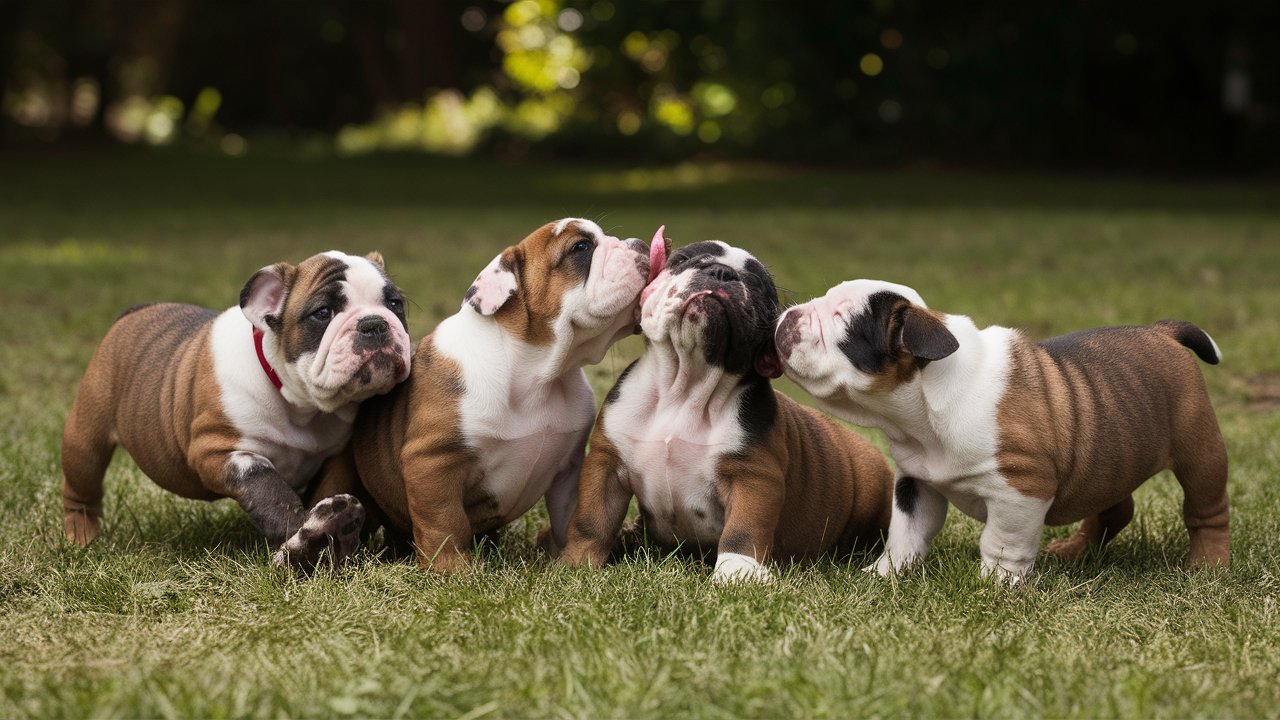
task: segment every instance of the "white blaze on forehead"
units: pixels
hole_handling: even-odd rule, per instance
[[[324,255],[343,261],[348,266],[343,284],[348,291],[347,301],[362,305],[381,305],[384,299],[383,294],[387,279],[377,266],[366,258],[348,255],[339,251],[328,251]]]
[[[841,283],[832,289],[828,295],[830,299],[837,302],[848,301],[856,303],[864,309],[870,296],[882,292],[890,292],[901,296],[910,302],[921,307],[927,307],[925,302],[916,290],[905,285],[879,280],[858,279]]]
[[[553,235],[557,236],[563,233],[571,223],[577,224],[580,229],[595,236],[600,236],[605,234],[598,224],[590,220],[579,218],[565,218],[556,222],[553,228]]]
[[[744,250],[730,245],[722,241],[714,240],[714,242],[725,249],[725,253],[715,258],[718,263],[728,266],[740,271],[745,270],[747,261],[756,259],[751,254]]]

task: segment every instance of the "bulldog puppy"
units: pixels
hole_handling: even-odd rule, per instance
[[[880,281],[858,280],[838,285],[821,298],[787,310],[778,323],[776,342],[786,373],[831,412],[851,422],[884,430],[898,468],[892,521],[884,554],[868,569],[886,575],[920,560],[944,522],[949,502],[986,525],[980,540],[983,571],[1015,585],[1031,571],[1045,526],[1085,521],[1073,537],[1050,544],[1047,551],[1067,558],[1112,539],[1132,518],[1134,489],[1160,470],[1172,469],[1184,491],[1184,520],[1190,534],[1191,566],[1229,564],[1229,523],[1226,450],[1202,376],[1187,347],[1206,363],[1217,364],[1221,355],[1210,336],[1184,321],[1162,321],[1149,326],[1097,328],[1033,343],[1014,330],[992,326],[980,331],[968,317],[932,312],[912,288]]]
[[[334,479],[334,486],[362,483],[380,511],[394,545],[411,536],[421,568],[444,572],[463,569],[471,563],[473,536],[493,531],[517,519],[545,495],[552,529],[543,542],[563,544],[567,522],[573,510],[584,447],[595,409],[595,398],[581,367],[599,361],[613,342],[634,332],[638,297],[649,278],[648,248],[638,239],[618,240],[589,220],[568,218],[544,225],[494,258],[467,290],[459,312],[443,321],[418,346],[409,380],[389,394],[362,406],[346,463],[335,463],[329,473],[356,473],[358,480]]]
[[[124,447],[145,474],[167,490],[193,499],[235,498],[271,543],[292,542],[295,564],[308,565],[332,542],[335,561],[356,548],[363,509],[349,495],[325,499],[307,513],[302,500],[323,461],[347,444],[360,401],[388,390],[409,375],[409,346],[402,293],[387,276],[379,253],[357,258],[336,251],[314,256],[296,266],[281,262],[258,270],[241,290],[240,305],[220,313],[191,305],[164,303],[129,308],[115,322],[90,361],[66,423],[62,447],[65,536],[83,547],[99,534],[104,473],[117,445]]]
[[[716,554],[713,581],[768,580],[772,575],[765,565],[771,558],[798,559],[877,544],[889,521],[893,477],[883,456],[867,441],[818,412],[802,406],[773,390],[769,380],[781,374],[773,343],[773,323],[779,312],[778,292],[766,267],[745,251],[718,241],[703,241],[675,251],[642,296],[641,326],[646,339],[646,352],[622,373],[606,400],[592,434],[563,560],[571,565],[603,565],[613,548],[633,494],[638,500],[645,534],[660,545]]]

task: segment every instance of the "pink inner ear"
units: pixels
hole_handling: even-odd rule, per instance
[[[781,376],[783,373],[782,367],[776,351],[771,349],[758,357],[755,364],[755,368],[758,374],[770,379],[775,379]]]
[[[267,316],[278,315],[282,309],[287,289],[283,281],[275,271],[268,269],[260,271],[261,277],[255,281],[252,291],[247,303],[242,310],[251,323],[260,330],[265,328],[265,320]]]
[[[483,315],[492,315],[501,307],[516,290],[516,280],[513,273],[500,267],[499,261],[496,257],[485,270],[480,273],[464,297],[464,302],[470,303],[472,307]]]

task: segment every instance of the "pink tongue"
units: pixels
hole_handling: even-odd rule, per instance
[[[650,264],[648,283],[652,283],[662,270],[665,264],[667,248],[666,245],[668,241],[662,237],[665,229],[665,224],[656,231],[650,244],[650,254],[649,258]]]

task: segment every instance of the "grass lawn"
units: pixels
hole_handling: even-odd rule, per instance
[[[835,716],[1280,716],[1280,217],[1280,187],[1224,183],[911,173],[843,174],[751,167],[508,166],[396,157],[342,161],[68,152],[50,157],[10,157],[0,170],[0,716],[722,717]],[[121,308],[159,298],[227,308],[257,267],[330,249],[380,250],[409,298],[412,336],[420,337],[455,308],[474,275],[492,256],[544,221],[568,215],[590,216],[615,233],[646,238],[663,222],[677,244],[715,237],[746,247],[770,266],[790,301],[806,300],[845,278],[875,277],[913,284],[934,308],[1023,329],[1036,338],[1097,325],[1189,318],[1213,334],[1227,360],[1205,370],[1230,453],[1235,563],[1226,571],[1187,572],[1180,489],[1166,473],[1137,492],[1135,522],[1104,552],[1070,564],[1042,558],[1031,586],[1011,592],[978,579],[978,524],[953,511],[922,573],[884,582],[856,571],[869,557],[787,568],[778,584],[761,588],[712,588],[707,567],[653,555],[591,573],[549,565],[531,545],[543,510],[510,527],[478,572],[443,580],[408,564],[371,559],[302,582],[268,567],[269,549],[234,502],[201,503],[162,493],[120,452],[108,473],[103,536],[86,551],[68,546],[61,536],[59,441],[78,379],[99,339]],[[599,397],[641,347],[631,338],[589,372]]]

